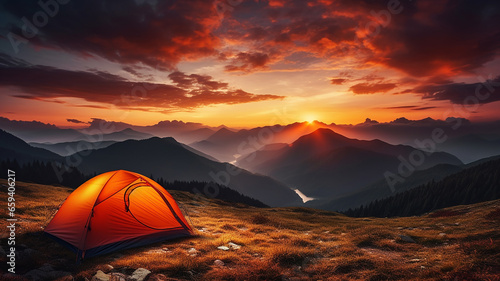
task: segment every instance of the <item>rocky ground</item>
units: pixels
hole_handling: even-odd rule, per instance
[[[88,259],[80,264],[75,264],[75,254],[43,235],[42,231],[59,205],[71,191],[66,188],[17,182],[16,198],[18,223],[16,233],[16,274],[7,273],[7,232],[2,232],[0,256],[1,262],[2,280],[500,280],[500,200],[442,210],[424,216],[405,218],[351,218],[336,213],[303,208],[270,208],[262,209],[226,203],[222,201],[201,199],[188,193],[174,191],[172,194],[188,212],[197,234],[193,237],[169,241]],[[1,228],[6,229],[7,212],[1,212]],[[7,196],[4,191],[0,196],[1,201],[5,202]],[[6,180],[0,180],[0,184],[6,185]]]

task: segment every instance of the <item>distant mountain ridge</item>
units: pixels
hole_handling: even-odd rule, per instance
[[[496,159],[468,168],[447,177],[437,182],[431,182],[381,200],[377,200],[353,210],[349,210],[345,212],[348,215],[357,217],[362,216],[387,217],[420,215],[435,210],[451,206],[471,204],[498,199],[500,198],[500,159]]]
[[[205,158],[187,149],[173,138],[161,138],[155,137],[144,140],[130,140],[113,144],[105,148],[99,149],[82,158],[82,162],[78,167],[83,173],[102,173],[107,171],[120,169],[129,170],[148,175],[152,174],[156,177],[161,177],[168,181],[202,181],[207,182],[214,181],[220,184],[225,185],[245,195],[256,199],[267,205],[274,206],[299,205],[303,202],[296,193],[285,185],[267,176],[257,175],[227,163],[222,163]]]
[[[417,151],[413,147],[401,145],[392,145],[379,140],[366,141],[348,138],[329,129],[322,128],[301,137],[289,146],[269,152],[260,152],[237,161],[237,165],[255,172],[268,175],[284,182],[298,189],[309,197],[324,198],[334,198],[354,192],[376,181],[383,179],[385,172],[391,171],[397,174],[398,167],[401,163],[401,159],[407,159],[412,152]],[[462,165],[461,161],[454,156],[443,152],[436,152],[425,156],[425,161],[415,169],[422,170],[441,164]],[[427,155],[423,152],[419,151],[423,155]]]

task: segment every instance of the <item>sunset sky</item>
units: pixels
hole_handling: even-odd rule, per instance
[[[360,123],[369,118],[383,122],[403,117],[410,119],[460,117],[476,120],[499,120],[500,114],[500,1],[389,0],[379,1],[325,0],[303,1],[270,0],[172,1],[150,0],[111,0],[93,1],[43,0],[44,8],[35,1],[0,1],[0,70],[1,116],[18,120],[36,120],[61,126],[77,126],[96,118],[142,125],[153,124],[163,120],[177,120],[242,127],[312,120],[341,124]]]

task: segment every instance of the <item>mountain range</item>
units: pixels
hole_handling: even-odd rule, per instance
[[[288,146],[273,150],[259,151],[253,154],[238,159],[237,165],[254,172],[268,175],[298,189],[309,197],[322,198],[336,198],[361,189],[368,185],[385,178],[387,171],[397,175],[403,161],[410,162],[411,155],[417,154],[423,156],[421,163],[410,169],[423,170],[441,164],[462,165],[461,161],[453,155],[442,152],[436,152],[429,154],[409,146],[401,145],[392,145],[379,140],[366,141],[348,138],[329,129],[318,129],[312,133],[303,136]]]
[[[444,126],[452,122],[429,119],[414,121],[401,118],[389,124],[368,120],[364,124],[352,125],[325,124],[317,121],[260,127],[249,129],[236,129],[223,126],[211,127],[198,123],[175,121],[163,121],[151,126],[136,126],[121,122],[110,122],[100,119],[94,119],[87,128],[67,129],[35,121],[16,121],[0,117],[0,126],[6,129],[0,133],[0,160],[15,159],[22,164],[33,161],[56,162],[74,166],[85,175],[90,175],[116,169],[131,170],[168,181],[183,181],[216,182],[271,206],[303,205],[302,199],[314,198],[305,205],[316,208],[341,211],[353,208],[403,192],[432,181],[439,181],[448,176],[500,154],[500,136],[494,132],[486,133],[477,126],[472,129],[468,121],[462,121],[469,134],[449,134],[444,142],[437,144],[437,150],[431,153],[418,149],[410,141],[403,144],[394,144],[378,139],[365,140],[345,136],[346,132],[358,132],[383,128],[389,132],[395,127],[428,130],[435,125]],[[197,140],[188,145],[169,135],[175,135],[186,140]],[[207,186],[206,194],[216,194],[212,186]],[[398,180],[391,184],[387,175]]]
[[[64,157],[41,148],[32,147],[21,139],[14,136],[2,130],[0,136],[0,160],[14,159],[25,162],[37,160],[44,161],[52,161],[58,163],[70,163],[86,175],[121,169],[133,171],[157,178],[162,178],[168,181],[193,181],[213,182],[230,187],[244,195],[254,198],[270,206],[278,206],[297,205],[302,203],[300,197],[292,190],[285,185],[267,176],[257,175],[227,163],[222,163],[208,159],[194,152],[172,138],[161,138],[155,137],[144,140],[129,140],[113,144],[107,147],[94,150],[86,150]],[[198,191],[207,195],[216,197],[218,191],[211,186],[207,186],[205,190]]]

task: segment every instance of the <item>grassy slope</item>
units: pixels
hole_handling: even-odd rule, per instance
[[[156,274],[164,274],[176,280],[355,280],[489,280],[498,280],[500,273],[500,200],[466,206],[460,206],[436,212],[428,216],[390,219],[378,218],[350,218],[336,213],[303,208],[275,208],[261,209],[237,205],[229,205],[223,201],[194,199],[191,194],[182,192],[171,192],[188,210],[193,224],[199,230],[196,237],[170,241],[90,259],[79,265],[74,265],[74,255],[68,250],[41,234],[41,228],[48,223],[50,216],[69,193],[71,189],[18,182],[16,198],[18,208],[17,215],[20,220],[17,239],[19,243],[37,251],[31,258],[18,261],[18,270],[37,267],[49,262],[57,269],[71,271],[76,280],[90,279],[98,269],[104,269],[105,264],[111,264],[116,271],[130,274],[135,268],[144,267]],[[243,246],[238,250],[223,251],[216,248],[229,242],[233,242]],[[401,242],[400,234],[411,236],[416,240],[417,244]],[[0,227],[5,230],[6,214],[2,209]],[[226,266],[220,267],[213,265],[216,258],[224,261]],[[198,252],[195,257],[188,254],[189,248],[195,248]],[[6,249],[5,232],[2,232],[1,245]],[[7,193],[1,192],[0,201],[5,202]],[[5,271],[6,263],[1,261],[1,270]],[[0,184],[6,184],[6,180],[0,180]]]

